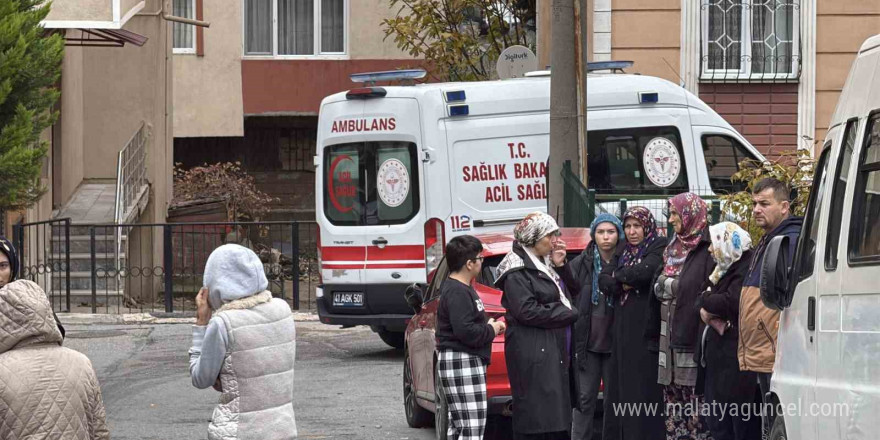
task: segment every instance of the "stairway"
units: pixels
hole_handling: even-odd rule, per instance
[[[82,225],[107,224],[114,224],[116,196],[116,181],[112,180],[84,181],[67,204],[56,216],[56,218],[70,218],[72,224],[70,230],[70,302],[72,307],[92,304],[92,269],[90,228]],[[115,234],[123,232],[123,228],[95,228],[96,307],[115,306],[122,303],[124,280],[117,276],[117,268],[125,269],[127,236],[123,235],[117,238]],[[64,227],[57,227],[52,236],[52,259],[56,261],[65,261],[67,250]],[[65,296],[65,281],[66,273],[62,271],[53,275],[51,294],[53,300],[64,304]],[[117,256],[117,247],[121,250]]]

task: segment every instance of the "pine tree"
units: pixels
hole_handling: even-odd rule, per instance
[[[32,206],[46,192],[39,179],[42,166],[48,150],[47,142],[39,140],[41,133],[53,124],[58,115],[53,107],[60,95],[57,85],[60,77],[64,46],[64,39],[60,34],[47,31],[39,24],[49,13],[49,3],[42,0],[0,0],[0,212],[6,209],[21,209]]]

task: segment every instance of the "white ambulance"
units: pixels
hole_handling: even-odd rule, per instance
[[[550,77],[540,73],[526,78],[483,82],[428,84],[412,86],[374,86],[376,81],[417,77],[420,71],[394,71],[352,76],[369,85],[324,98],[319,112],[316,165],[316,214],[320,236],[319,251],[322,283],[317,292],[317,305],[321,322],[342,326],[370,325],[387,344],[402,348],[405,323],[413,314],[403,297],[406,286],[423,282],[441,259],[445,243],[455,235],[509,231],[526,213],[546,209],[549,138]],[[590,74],[588,84],[588,170],[591,186],[600,194],[654,194],[660,199],[685,191],[708,193],[735,189],[729,180],[742,159],[762,157],[748,142],[707,105],[681,87],[656,77],[622,74]]]

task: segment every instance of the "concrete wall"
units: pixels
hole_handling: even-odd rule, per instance
[[[350,9],[349,14],[349,47],[351,59],[406,59],[411,58],[406,52],[398,49],[392,37],[385,39],[384,27],[381,23],[383,19],[394,17],[400,7],[390,8],[388,0],[349,0]]]
[[[151,217],[163,222],[171,192],[171,154],[172,136],[170,123],[172,90],[170,65],[166,67],[166,60],[170,58],[170,38],[171,26],[157,15],[144,14],[132,18],[124,28],[148,37],[145,46],[67,48],[62,69],[62,88],[60,128],[62,172],[61,203],[66,203],[84,179],[116,179],[117,155],[144,121],[147,125],[149,134],[147,157],[148,179],[152,186]],[[160,0],[149,0],[144,12],[158,12],[161,5]],[[165,0],[165,10],[171,10],[171,0]],[[53,196],[47,195],[47,199],[51,202]]]
[[[61,97],[61,105],[60,118],[57,123],[61,125],[61,155],[62,171],[60,176],[55,176],[61,179],[61,202],[62,206],[72,196],[84,176],[84,161],[83,132],[84,128],[83,65],[83,49],[78,47],[66,47],[62,66]],[[71,34],[80,34],[76,31],[70,31]]]
[[[242,53],[242,8],[230,7],[225,2],[203,1],[203,19],[211,23],[211,27],[203,30],[204,56],[193,54],[174,54],[173,59],[173,79],[175,92],[173,96],[174,116],[173,137],[198,137],[243,136],[243,109],[241,63]]]
[[[53,0],[51,9],[45,20],[52,21],[60,20],[63,21],[113,21],[112,6],[113,0]],[[127,4],[131,0],[126,0]]]
[[[635,60],[633,72],[664,78],[678,84],[680,80],[677,72],[679,68],[681,31],[680,0],[612,0],[611,38],[612,52],[611,58],[615,60]]]
[[[874,0],[817,0],[816,83],[816,138],[820,148],[852,63],[862,43],[869,37],[880,33],[880,1]]]

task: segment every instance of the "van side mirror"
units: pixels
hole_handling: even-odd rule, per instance
[[[762,301],[766,307],[776,310],[782,310],[791,305],[793,293],[789,287],[789,280],[792,275],[791,269],[785,262],[794,260],[789,254],[789,237],[783,235],[772,238],[764,250],[764,256],[760,276],[760,293]]]
[[[408,305],[412,308],[415,313],[419,313],[421,309],[424,300],[423,285],[415,283],[409,286],[408,286],[405,292],[405,299]]]

